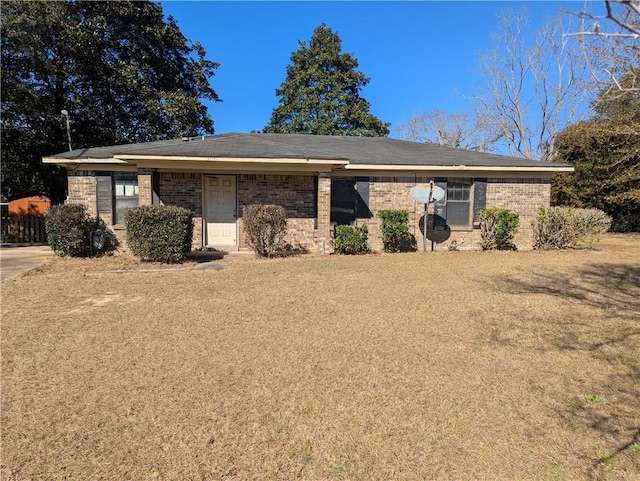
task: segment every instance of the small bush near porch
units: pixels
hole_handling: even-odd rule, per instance
[[[48,244],[56,255],[61,256],[81,257],[98,255],[115,250],[118,246],[117,238],[101,219],[90,217],[84,204],[70,204],[50,206],[45,217],[45,226]]]
[[[449,252],[310,257],[258,260],[251,256],[225,259],[226,270],[175,270],[120,274],[105,273],[109,259],[54,258],[33,274],[2,283],[2,456],[1,479],[268,480],[636,480],[640,471],[640,357],[640,237],[606,235],[595,250]],[[32,300],[34,292],[47,301],[46,309]]]
[[[243,227],[247,243],[251,249],[255,252],[258,257],[271,257],[278,253],[283,247],[287,224],[287,217],[285,208],[279,205],[257,204],[253,204],[243,207]]]
[[[127,234],[127,246],[133,254],[147,261],[170,263],[176,263],[183,262],[190,251],[193,229],[192,214],[190,210],[174,206],[142,206],[125,211],[125,221]]]

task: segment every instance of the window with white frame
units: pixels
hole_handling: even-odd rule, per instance
[[[124,216],[126,211],[131,208],[138,206],[138,181],[136,173],[114,173],[113,178],[114,208],[114,216],[115,224],[124,224]]]
[[[471,199],[472,179],[464,178],[450,178],[447,183],[446,210],[446,215],[447,223],[452,226],[466,226],[471,224]]]

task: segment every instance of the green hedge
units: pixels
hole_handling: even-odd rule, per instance
[[[355,254],[362,254],[370,252],[370,248],[368,244],[368,229],[366,225],[357,226],[345,225],[336,226],[335,235],[335,252],[339,254],[346,254],[350,255]]]
[[[59,256],[83,257],[93,255],[98,255],[114,249],[119,245],[114,233],[108,229],[103,221],[90,217],[84,204],[53,205],[49,208],[45,217],[45,228],[47,235],[47,241],[53,252]],[[98,243],[96,238],[92,246],[92,234],[98,231],[102,234],[99,238],[102,242]]]
[[[397,252],[413,250],[416,248],[415,241],[410,234],[408,228],[408,212],[405,210],[382,210],[377,213],[377,217],[381,218],[381,228],[384,250],[387,252]]]
[[[488,209],[483,209],[479,212],[481,235],[481,246],[483,250],[515,250],[516,247],[513,241],[519,226],[519,215],[507,209],[499,208],[490,208]]]
[[[144,260],[168,263],[177,263],[182,262],[186,259],[186,255],[191,251],[193,228],[192,218],[194,214],[188,209],[172,206],[157,206],[145,206],[129,209],[125,214],[126,237],[127,245],[132,253]]]

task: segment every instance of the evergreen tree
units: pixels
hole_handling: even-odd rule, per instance
[[[596,115],[591,119],[568,127],[562,131],[554,141],[555,161],[575,166],[575,173],[555,176],[552,186],[552,200],[554,204],[598,208],[604,211],[613,218],[612,230],[620,232],[633,231],[640,231],[640,90],[634,89],[621,90],[615,85],[601,93],[594,105]],[[636,77],[640,72],[634,72],[626,78],[630,79]]]
[[[263,131],[273,133],[297,133],[321,135],[386,136],[389,132],[389,124],[383,122],[369,113],[370,104],[359,95],[362,88],[367,85],[370,79],[357,70],[358,62],[351,54],[341,52],[341,38],[324,24],[314,30],[308,46],[299,40],[299,48],[291,54],[291,63],[287,68],[287,77],[275,94],[280,98],[279,105],[273,112],[269,123]]]
[[[197,43],[192,43],[183,36],[173,18],[164,19],[161,5],[147,1],[95,2],[70,0],[62,2],[3,1],[1,14],[2,62],[1,97],[2,197],[25,193],[47,194],[55,201],[63,200],[66,183],[63,169],[41,164],[41,157],[68,150],[66,119],[60,114],[64,109],[68,114],[73,149],[172,138],[184,134],[213,132],[213,122],[200,99],[220,100],[208,81],[219,64],[205,59],[205,50]]]

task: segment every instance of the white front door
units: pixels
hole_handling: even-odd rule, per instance
[[[237,244],[236,203],[236,180],[235,176],[227,175],[220,175],[216,176],[204,176],[205,186],[204,192],[205,198],[206,244],[210,246],[234,246]]]

